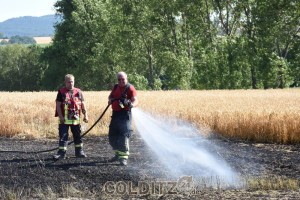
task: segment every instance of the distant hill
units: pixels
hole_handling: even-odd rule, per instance
[[[18,35],[21,36],[38,37],[53,36],[54,34],[54,25],[59,21],[59,17],[58,17],[54,15],[47,15],[39,17],[34,17],[28,16],[16,18],[9,19],[3,22],[0,22],[0,33],[2,33],[4,37],[9,37]]]

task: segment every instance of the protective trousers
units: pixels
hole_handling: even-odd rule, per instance
[[[130,111],[123,110],[121,111],[113,111],[112,118],[109,127],[109,142],[115,152],[115,155],[119,158],[128,159],[129,153],[129,139],[131,135],[132,131],[131,126],[132,116]]]
[[[69,133],[68,135],[69,128],[70,128],[73,135],[75,147],[75,151],[80,151],[82,148],[81,130],[81,125],[75,125],[59,124],[59,138],[60,136],[59,143],[59,151],[61,152],[65,152],[67,149],[68,137]]]

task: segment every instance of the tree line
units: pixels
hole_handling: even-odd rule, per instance
[[[13,36],[9,38],[5,37],[6,38],[1,37],[2,34],[0,32],[0,39],[3,38],[3,39],[0,43],[0,45],[17,44],[36,44],[36,42],[33,37],[25,36],[18,36],[20,35]]]
[[[140,89],[234,89],[281,88],[298,86],[300,77],[300,1],[296,0],[150,0],[58,0],[55,5],[57,13],[62,20],[55,25],[55,33],[52,45],[43,48],[36,46],[25,47],[21,46],[5,46],[0,48],[0,90],[55,90],[60,86],[66,73],[71,73],[75,75],[77,84],[85,90],[106,90],[111,88],[115,81],[115,74],[119,71],[124,71],[128,73],[130,82]]]

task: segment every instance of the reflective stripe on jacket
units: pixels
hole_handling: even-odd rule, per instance
[[[75,125],[81,124],[80,123],[80,118],[82,102],[82,98],[80,94],[80,90],[81,89],[75,88],[71,91],[65,88],[63,88],[59,90],[62,95],[63,99],[63,103],[62,101],[61,106],[62,113],[64,117],[64,124]]]

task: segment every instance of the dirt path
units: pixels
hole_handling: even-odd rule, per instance
[[[110,163],[106,161],[113,156],[106,137],[88,138],[84,139],[84,148],[89,158],[73,158],[74,146],[69,147],[67,159],[54,162],[51,157],[55,152],[36,154],[0,153],[0,199],[8,198],[9,193],[13,193],[16,199],[29,198],[47,199],[63,197],[80,197],[94,199],[114,198],[167,199],[244,199],[248,198],[255,199],[266,199],[270,198],[279,199],[300,199],[300,145],[294,145],[255,144],[233,141],[229,141],[218,138],[211,138],[211,150],[223,157],[234,170],[243,177],[253,179],[261,179],[277,181],[296,180],[296,189],[286,188],[281,188],[269,190],[262,189],[263,185],[258,189],[247,187],[237,189],[231,188],[221,189],[201,187],[201,189],[192,189],[185,187],[180,188],[178,181],[180,177],[172,177],[170,173],[156,158],[141,138],[135,134],[130,141],[131,153],[128,166],[121,166],[117,163]],[[0,150],[43,150],[56,147],[57,141],[50,140],[40,141],[36,140],[32,141],[0,138]],[[200,177],[191,177],[195,180],[200,180]],[[185,176],[180,183],[185,183]],[[291,186],[294,181],[287,181]],[[175,190],[171,187],[176,184]],[[122,187],[126,188],[123,192]]]

